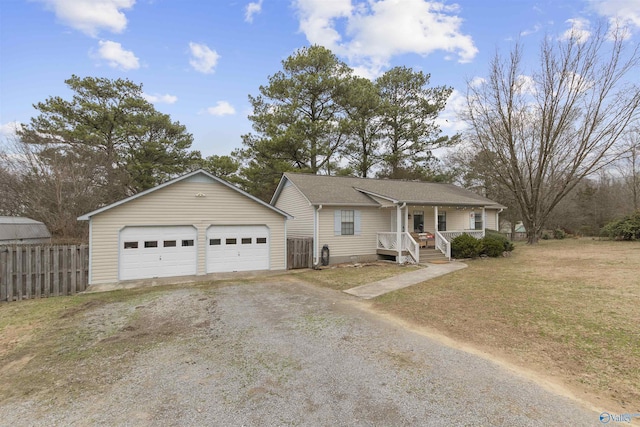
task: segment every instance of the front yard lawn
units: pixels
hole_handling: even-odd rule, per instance
[[[567,239],[556,241],[542,241],[538,246],[518,245],[511,258],[472,260],[466,269],[379,297],[374,300],[374,307],[415,324],[434,328],[447,336],[507,359],[514,363],[562,380],[573,388],[612,400],[630,412],[640,412],[640,242],[617,242],[586,239]]]

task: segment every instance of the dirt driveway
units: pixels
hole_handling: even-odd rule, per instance
[[[81,326],[78,334],[92,334],[94,346],[123,349],[108,357],[95,356],[78,367],[77,378],[59,377],[60,389],[6,400],[0,408],[0,425],[68,425],[217,426],[354,425],[496,426],[599,425],[598,415],[566,398],[555,395],[485,359],[438,343],[368,312],[356,298],[331,290],[317,288],[288,279],[272,279],[261,284],[238,284],[210,290],[197,287],[176,288],[128,303],[120,302],[89,305],[69,316]]]

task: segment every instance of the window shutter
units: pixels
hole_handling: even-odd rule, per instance
[[[360,235],[361,233],[361,212],[358,210],[354,210],[354,235]]]
[[[341,223],[341,210],[335,210],[334,213],[334,234],[337,235],[341,235],[341,228],[342,230]]]
[[[476,229],[475,228],[475,213],[472,212],[470,215],[469,229],[472,230]]]

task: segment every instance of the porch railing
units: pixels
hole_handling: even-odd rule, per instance
[[[457,237],[463,234],[467,234],[477,239],[482,239],[484,236],[484,230],[466,230],[462,231],[436,231],[435,234],[436,238],[435,241],[435,245],[436,249],[440,250],[450,261],[451,258],[451,241]]]
[[[397,232],[377,232],[377,249],[398,251],[397,242]],[[419,263],[419,245],[412,237],[409,233],[403,232],[401,235],[401,246],[400,251],[408,251],[415,263]]]
[[[439,232],[444,238],[450,242],[455,238],[463,234],[467,234],[478,239],[484,238],[484,230],[461,230],[459,231],[441,231]]]
[[[435,248],[441,252],[450,260],[451,258],[451,248],[450,241],[442,234],[447,232],[443,232],[435,231]],[[454,232],[449,232],[452,233]]]

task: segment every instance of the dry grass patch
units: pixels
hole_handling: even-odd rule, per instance
[[[537,246],[518,245],[511,258],[469,261],[469,268],[379,297],[374,302],[376,307],[417,324],[432,327],[451,337],[510,359],[521,365],[558,377],[582,390],[611,399],[630,411],[640,412],[640,242],[616,242],[574,239],[558,241],[543,241]]]
[[[344,264],[328,267],[318,270],[311,270],[298,274],[296,277],[322,286],[338,290],[344,290],[370,283],[417,269],[421,267],[407,265],[407,266],[386,262],[372,262],[374,263],[350,264]]]
[[[159,343],[178,339],[199,329],[206,329],[208,316],[201,318],[206,309],[200,310],[200,314],[184,308],[188,301],[190,308],[210,305],[211,292],[226,284],[206,282],[201,284],[148,287],[63,297],[50,298],[0,304],[0,404],[14,398],[37,394],[43,402],[66,402],[78,394],[107,387],[116,379],[127,374],[132,359],[135,354]],[[159,307],[168,293],[175,295],[175,306]],[[171,313],[169,322],[158,313]]]

